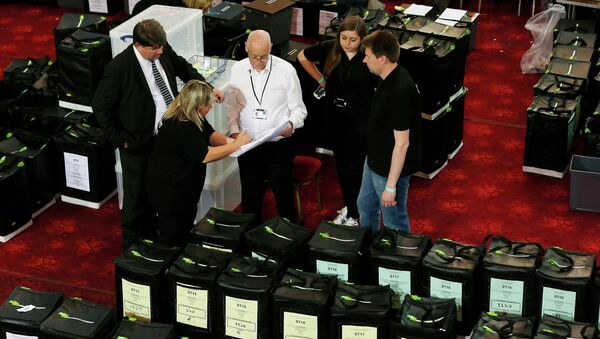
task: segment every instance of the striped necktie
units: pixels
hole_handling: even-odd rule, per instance
[[[155,79],[156,84],[159,89],[166,104],[168,106],[173,100],[172,96],[163,78],[159,72],[156,65],[155,60],[151,60],[152,69],[153,75]]]

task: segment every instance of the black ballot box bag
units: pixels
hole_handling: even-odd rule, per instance
[[[342,281],[359,282],[363,282],[368,279],[363,272],[364,272],[367,230],[363,228],[336,224],[322,220],[308,244],[309,248],[309,259],[307,270],[313,272],[328,275],[334,275]]]
[[[276,261],[284,268],[289,267],[300,268],[304,268],[306,264],[308,255],[308,250],[307,243],[312,235],[312,231],[291,222],[283,218],[278,216],[245,233],[245,242],[252,256],[261,259],[271,259]]]
[[[56,60],[59,79],[59,100],[65,102],[87,106],[91,106],[91,101],[95,90],[100,80],[105,66],[112,58],[111,52],[110,39],[108,35],[87,32],[83,30],[77,30],[68,37],[62,40],[56,49]]]
[[[102,34],[109,34],[109,28],[107,18],[104,16],[92,14],[80,13],[64,13],[60,20],[59,24],[54,29],[54,36],[55,46],[58,47],[63,40],[73,34],[76,30],[80,29],[88,32]]]
[[[431,297],[422,297],[415,295],[404,295],[403,302],[400,310],[390,322],[390,338],[394,339],[411,338],[444,339],[456,339],[455,329],[456,325],[456,304],[454,299],[446,299]]]
[[[62,108],[57,105],[49,107],[42,107],[19,105],[12,108],[11,111],[12,119],[18,123],[18,126],[21,126],[33,118],[40,119],[52,119],[62,121],[73,124],[81,123],[85,120],[92,124],[95,118],[93,118],[93,113],[71,109]]]
[[[404,294],[411,294],[422,295],[421,289],[422,285],[421,278],[423,269],[422,266],[422,259],[431,246],[431,238],[423,235],[402,232],[394,229],[385,228],[377,233],[369,249],[370,255],[368,264],[370,283],[380,285],[389,285],[394,293],[393,300],[393,307],[398,309],[404,298]]]
[[[534,86],[534,96],[543,95],[547,96],[554,95],[572,100],[576,99],[581,95],[582,95],[585,84],[585,80],[554,74],[544,73]]]
[[[571,100],[554,96],[536,96],[527,110],[527,124],[523,167],[523,171],[562,177],[568,166],[572,153],[578,127],[579,113],[579,97],[575,100]]]
[[[415,33],[401,45],[401,53],[400,64],[407,69],[418,86],[421,96],[422,113],[433,114],[450,102],[450,97],[463,87],[466,56],[458,53],[455,42],[449,39],[420,33]]]
[[[448,147],[450,139],[451,119],[449,114],[451,109],[448,103],[433,114],[421,113],[421,123],[423,136],[422,149],[422,160],[419,170],[415,175],[429,179],[433,178],[440,171],[448,164]]]
[[[424,271],[423,284],[425,295],[441,298],[454,298],[457,306],[457,325],[456,330],[458,335],[467,335],[471,332],[479,314],[479,295],[481,274],[480,270],[481,246],[460,243],[447,239],[438,239],[423,260]]]
[[[231,58],[225,54],[236,41],[236,39],[244,36],[245,30],[242,24],[242,18],[245,13],[244,7],[239,3],[224,1],[216,6],[210,8],[207,12],[203,14],[204,26],[204,55],[217,56],[225,56]]]
[[[556,39],[554,41],[554,45],[566,45],[578,47],[585,47],[595,49],[596,41],[596,37],[597,37],[595,33],[587,33],[571,32],[562,30],[558,32]]]
[[[537,286],[536,271],[540,264],[544,251],[539,243],[512,241],[502,236],[487,236],[485,242],[489,241],[483,257],[483,283],[481,303],[482,311],[505,312],[519,316],[536,316],[538,309]]]
[[[418,30],[419,32],[426,35],[444,38],[453,41],[455,45],[456,52],[461,58],[466,60],[466,57],[469,52],[469,49],[471,30],[466,28],[464,24],[457,24],[453,26],[450,26],[433,21],[430,21]]]
[[[149,322],[167,322],[168,318],[167,287],[167,281],[166,270],[171,264],[181,248],[175,247],[167,247],[159,245],[147,240],[139,240],[130,246],[127,251],[115,259],[115,269],[117,312],[119,318],[126,317],[133,317],[139,320]]]
[[[290,33],[293,1],[287,0],[255,0],[245,4],[246,12],[246,24],[247,28],[252,30],[261,29],[270,33],[271,41],[275,45],[283,43],[289,40]]]
[[[541,318],[536,332],[533,338],[535,339],[574,338],[592,339],[598,337],[598,329],[594,323],[587,323],[570,321],[549,315],[545,314]]]
[[[53,63],[53,62],[48,56],[40,58],[31,58],[31,57],[15,59],[4,69],[4,80],[10,83],[21,91],[30,88],[35,82],[41,78],[44,73],[48,72]]]
[[[448,138],[448,145],[447,150],[449,159],[452,159],[462,147],[463,143],[464,129],[464,121],[465,101],[468,90],[465,86],[460,91],[451,96],[450,100],[448,116],[449,123]]]
[[[591,20],[583,20],[571,19],[561,18],[557,23],[553,30],[555,39],[559,32],[564,31],[568,32],[589,34],[590,33],[596,33],[595,21]]]
[[[584,145],[584,155],[594,157],[600,157],[600,109],[597,108],[593,115],[587,118],[584,125],[583,129]]]
[[[41,324],[61,303],[63,299],[63,293],[59,292],[36,291],[25,287],[15,287],[0,306],[0,338],[6,339],[16,335],[29,336],[38,336]]]
[[[173,325],[161,323],[147,323],[135,320],[123,318],[115,334],[110,338],[115,339],[167,339],[172,339],[179,338],[174,335]]]
[[[279,269],[279,265],[269,260],[264,260],[243,256],[235,256],[227,267],[218,278],[218,303],[220,310],[218,322],[219,326],[218,335],[214,338],[253,338],[267,339],[271,338],[272,320],[271,306],[272,292]]]
[[[343,282],[338,285],[331,309],[331,314],[330,325],[331,329],[329,338],[339,339],[348,338],[358,338],[387,339],[388,337],[391,316],[392,312],[391,305],[391,300],[392,292],[389,286],[367,285],[357,285],[347,282]]]
[[[174,324],[176,333],[183,336],[195,338],[210,338],[216,335],[218,324],[216,320],[218,316],[217,278],[230,261],[231,253],[213,249],[208,249],[196,244],[188,244],[167,271],[168,281],[170,322]]]
[[[592,275],[595,263],[595,254],[565,250],[557,247],[549,247],[546,252],[544,259],[537,273],[538,277],[538,297],[540,301],[540,316],[546,314],[572,321],[589,322],[593,321],[590,308],[592,303]]]
[[[42,323],[39,338],[42,339],[89,339],[87,338],[101,339],[108,338],[114,331],[116,324],[116,320],[113,308],[102,305],[93,303],[77,298],[70,298],[63,301],[61,305]]]
[[[328,337],[330,307],[332,302],[337,281],[335,277],[288,268],[284,273],[273,293],[273,339],[284,339],[296,336],[303,338],[315,339]]]
[[[94,203],[101,203],[116,190],[116,178],[114,172],[114,149],[105,138],[101,129],[83,122],[74,126],[57,140],[62,159],[59,163],[61,190],[64,201],[66,197]]]
[[[11,135],[11,137],[4,140],[0,141],[0,153],[5,154],[11,154],[25,160],[28,185],[28,191],[30,202],[29,204],[32,212],[36,212],[45,207],[45,205],[53,201],[58,191],[58,186],[54,183],[56,180],[56,174],[52,156],[49,149],[46,144],[27,146],[15,137]]]
[[[587,47],[582,47],[567,45],[556,45],[553,49],[552,54],[552,58],[557,58],[565,60],[569,60],[581,62],[592,62],[594,55],[594,49]]]
[[[531,338],[535,330],[536,317],[520,317],[512,314],[501,312],[484,312],[481,315],[474,329],[471,339],[487,339],[520,338]]]
[[[0,154],[0,189],[3,193],[0,197],[0,240],[16,231],[31,220],[31,212],[27,176],[25,162],[20,158],[10,155],[6,155]]]
[[[233,212],[224,210],[219,208],[211,207],[204,217],[195,224],[192,229],[190,242],[201,245],[208,248],[212,247],[225,250],[236,253],[245,252],[243,240],[243,234],[252,227],[255,218],[254,214]]]

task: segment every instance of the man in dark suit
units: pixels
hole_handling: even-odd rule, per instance
[[[144,187],[144,175],[154,136],[162,116],[177,93],[176,76],[185,82],[191,79],[205,80],[184,58],[176,54],[166,40],[166,33],[158,21],[150,19],[139,22],[133,29],[133,44],[118,55],[105,67],[103,75],[97,88],[92,103],[92,108],[107,138],[114,146],[119,148],[123,175],[122,243],[125,250],[138,238],[156,238],[156,212],[150,207]],[[221,91],[215,90],[218,100],[222,101],[223,96]]]

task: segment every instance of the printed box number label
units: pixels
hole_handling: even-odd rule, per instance
[[[245,339],[256,339],[258,335],[257,331],[258,323],[258,301],[252,300],[241,299],[228,296],[225,296],[225,320],[226,318],[225,334],[231,337]]]
[[[38,339],[38,337],[36,336],[32,336],[19,334],[15,334],[8,332],[6,332],[6,339]]]
[[[64,151],[65,178],[66,182],[66,186],[72,188],[83,191],[90,192],[90,184],[89,175],[88,158],[82,155],[65,152]]]
[[[462,293],[463,287],[461,283],[440,279],[435,277],[431,277],[430,284],[430,295],[433,297],[443,298],[447,299],[454,298],[457,308],[457,320],[462,322]]]
[[[490,280],[490,290],[489,311],[499,311],[522,316],[522,312],[524,293],[524,281],[514,280],[508,280],[492,278]]]
[[[342,334],[341,339],[377,339],[377,327],[365,326],[346,325],[342,325]]]
[[[348,281],[349,276],[348,271],[348,264],[344,264],[326,261],[320,260],[316,260],[316,269],[317,273],[327,275],[336,275],[340,280],[344,281]]]
[[[548,314],[564,320],[573,321],[574,317],[576,300],[576,292],[547,287],[543,287],[542,306],[541,315]]]
[[[378,268],[379,285],[383,286],[388,285],[395,293],[402,300],[405,294],[411,294],[411,271],[403,271],[390,269],[383,267]]]
[[[176,288],[176,321],[179,323],[188,325],[204,329],[208,329],[208,291],[205,290],[177,285]]]
[[[135,283],[122,279],[123,309],[123,316],[127,317],[131,316],[149,321],[151,320],[151,299],[150,286]]]
[[[290,312],[283,312],[283,339],[318,339],[318,317],[316,316]]]

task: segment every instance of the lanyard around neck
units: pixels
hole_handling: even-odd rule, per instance
[[[249,70],[250,75],[249,73],[252,88],[254,96],[257,101],[259,105],[259,107],[262,107],[262,103],[264,94],[269,80],[270,78],[271,71],[272,71],[273,60],[270,56],[270,61],[271,63],[269,68],[269,72],[262,91],[261,95],[260,100],[259,100],[254,87],[252,75],[251,70]]]

